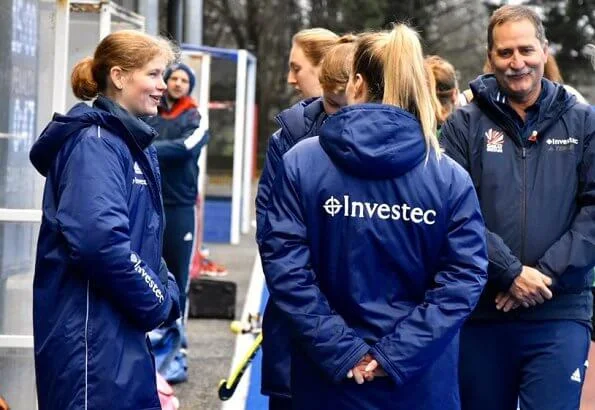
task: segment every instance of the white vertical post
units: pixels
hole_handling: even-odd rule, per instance
[[[204,124],[206,130],[209,130],[209,106],[208,108],[210,97],[210,74],[211,56],[207,54],[203,54],[201,57],[199,85],[199,96],[198,100],[199,104],[199,110],[201,117],[201,126]],[[198,182],[199,193],[203,199],[206,182],[207,152],[207,146],[204,146],[201,150],[199,158],[199,164],[200,170]]]
[[[240,239],[240,226],[242,191],[242,179],[244,143],[246,88],[246,76],[247,54],[246,50],[238,50],[237,59],[236,88],[235,118],[234,125],[234,144],[233,165],[232,188],[232,196],[230,234],[230,242],[233,244],[238,244]]]
[[[110,34],[111,30],[111,5],[109,1],[103,0],[101,2],[99,21],[99,42],[105,37]]]
[[[138,14],[139,14],[145,17],[145,31],[149,34],[154,35],[158,35],[159,11],[159,0],[138,0]]]
[[[184,5],[184,25],[183,42],[201,46],[203,37],[203,0],[185,0]]]
[[[246,145],[244,150],[245,156],[244,164],[242,204],[241,230],[243,234],[248,233],[250,228],[252,197],[251,192],[252,186],[254,142],[254,118],[255,110],[254,110],[256,82],[256,59],[252,57],[247,65],[246,117],[245,124],[245,137]]]
[[[55,29],[54,58],[53,83],[53,88],[52,111],[55,112],[64,113],[66,104],[67,80],[68,62],[70,14],[70,4],[69,0],[56,0]]]

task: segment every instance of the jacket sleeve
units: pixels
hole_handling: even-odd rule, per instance
[[[522,263],[512,252],[499,235],[486,228],[486,239],[488,251],[489,266],[488,267],[488,281],[501,291],[508,291],[513,282],[520,274],[522,270]],[[462,166],[472,177],[476,189],[479,193],[480,177],[474,176],[473,167],[480,164],[474,164],[472,159],[473,153],[469,152],[469,144],[464,134],[469,133],[470,128],[461,111],[455,111],[442,127],[440,143],[446,154]]]
[[[196,108],[183,113],[184,117],[179,117],[185,121],[181,134],[176,139],[160,139],[155,141],[154,145],[157,151],[158,158],[162,161],[181,160],[191,158],[198,155],[203,146],[207,144],[209,137],[208,130],[200,128],[200,116]]]
[[[169,292],[170,280],[163,283],[159,276],[159,272],[155,272],[131,249],[129,219],[127,202],[126,169],[122,154],[105,139],[93,136],[81,136],[70,154],[62,172],[57,194],[59,198],[56,216],[58,226],[67,243],[70,261],[93,287],[105,295],[131,322],[144,331],[150,331],[168,320],[173,306],[173,300]],[[96,165],[99,158],[102,164]]]
[[[256,229],[256,238],[257,242],[259,244],[262,233],[267,205],[269,200],[278,165],[281,161],[283,153],[281,151],[279,139],[282,132],[280,128],[270,137],[267,149],[264,166],[259,180],[257,193],[255,201],[257,228]]]
[[[451,208],[448,221],[447,237],[441,250],[433,287],[426,292],[424,301],[415,308],[412,313],[397,325],[392,333],[382,338],[373,346],[372,354],[379,362],[390,377],[398,384],[405,384],[422,371],[438,357],[452,340],[477,303],[487,279],[487,253],[483,220],[475,191],[469,177],[467,175],[455,183],[461,187],[449,202]]]
[[[169,315],[163,325],[167,327],[174,323],[180,316],[181,312],[179,300],[180,296],[180,291],[176,281],[175,277],[169,270],[163,256],[160,261],[159,274],[158,273],[159,278],[163,284],[167,285],[168,292],[171,300],[172,300],[172,307]]]
[[[585,129],[587,133],[584,140],[582,161],[579,167],[579,182],[577,198],[579,210],[569,230],[560,237],[544,254],[537,263],[536,268],[540,271],[554,279],[558,278],[565,273],[588,270],[595,265],[595,112],[591,111],[587,114]]]
[[[260,247],[264,273],[272,301],[280,310],[290,324],[295,343],[305,350],[308,355],[331,380],[337,383],[346,378],[347,373],[371,348],[346,323],[330,306],[327,299],[319,287],[316,275],[311,265],[307,229],[302,214],[300,197],[297,186],[283,161],[273,187],[273,191],[266,214]]]

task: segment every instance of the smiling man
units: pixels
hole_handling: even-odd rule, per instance
[[[516,410],[519,398],[521,410],[578,410],[591,332],[592,298],[590,290],[595,254],[595,114],[587,105],[581,104],[560,85],[543,79],[544,65],[548,56],[548,45],[541,19],[532,9],[524,6],[504,6],[495,11],[490,20],[487,35],[489,61],[494,74],[480,76],[470,84],[474,97],[472,103],[456,111],[443,126],[441,142],[446,153],[468,170],[476,187],[486,224],[489,257],[488,284],[475,311],[461,333],[460,360],[462,410]]]

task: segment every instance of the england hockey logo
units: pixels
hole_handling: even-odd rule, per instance
[[[338,214],[341,211],[342,207],[341,202],[338,200],[333,196],[330,197],[330,198],[326,200],[323,206],[324,209],[329,215],[334,216]]]
[[[485,132],[486,142],[486,148],[487,152],[501,153],[503,152],[504,134],[502,131],[495,130],[491,128]]]

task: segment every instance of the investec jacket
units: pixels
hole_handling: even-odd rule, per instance
[[[30,155],[32,163],[46,179],[43,201],[43,214],[38,243],[34,284],[34,334],[37,390],[40,410],[161,409],[156,389],[155,368],[145,333],[176,317],[178,291],[172,276],[168,279],[166,267],[161,265],[163,218],[157,161],[154,149],[148,147],[154,136],[152,129],[105,98],[100,96],[93,108],[81,103],[73,107],[66,116],[56,115],[33,146]]]
[[[595,263],[595,113],[586,105],[580,104],[561,86],[546,80],[542,81],[543,89],[536,121],[526,129],[527,135],[519,135],[493,75],[479,77],[470,85],[475,97],[472,103],[454,112],[443,127],[441,141],[447,154],[469,171],[477,191],[488,230],[489,280],[473,318],[510,320],[573,319],[589,321],[592,313],[592,296],[589,289],[593,283],[590,269]],[[532,266],[553,279],[553,299],[529,309],[520,308],[508,313],[495,310],[494,298],[498,291],[508,290],[513,281],[521,273],[522,265]]]
[[[163,199],[165,206],[191,206],[195,205],[198,192],[198,175],[199,171],[198,160],[202,147],[208,142],[208,132],[194,133],[200,123],[200,116],[198,112],[196,102],[188,95],[177,100],[169,111],[166,102],[162,101],[158,115],[146,118],[145,121],[157,131],[158,135],[153,144],[157,151],[162,177]]]
[[[284,156],[276,178],[263,229],[260,252],[271,299],[293,331],[292,368],[292,393],[295,409],[459,409],[457,374],[459,328],[475,306],[486,280],[487,258],[483,223],[476,195],[469,177],[462,168],[447,157],[438,160],[432,151],[427,158],[420,125],[412,115],[395,107],[376,104],[366,104],[344,108],[326,120],[320,131],[320,136],[303,140]],[[347,373],[367,352],[375,356],[390,377],[359,386],[345,377]]]
[[[321,98],[313,98],[304,100],[281,112],[276,118],[280,128],[269,140],[265,163],[259,182],[256,200],[257,230],[257,241],[259,240],[264,222],[264,216],[270,195],[270,191],[276,175],[276,171],[284,154],[302,139],[317,135],[321,124],[327,116],[324,110]],[[290,336],[280,313],[271,302],[267,302],[263,323],[263,351],[261,392],[266,395],[290,397]]]

